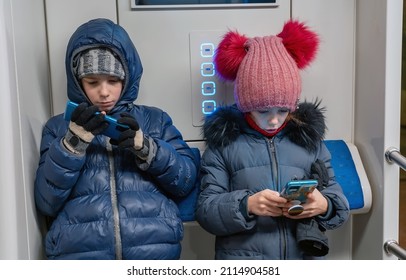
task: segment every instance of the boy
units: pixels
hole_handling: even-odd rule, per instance
[[[50,259],[176,259],[180,257],[183,228],[178,209],[172,198],[189,195],[195,184],[199,159],[186,144],[167,113],[157,108],[132,104],[137,99],[142,70],[140,58],[127,32],[120,26],[107,19],[95,19],[81,25],[73,34],[68,44],[65,61],[69,100],[79,104],[72,113],[70,121],[65,121],[62,115],[52,117],[46,124],[43,130],[40,152],[40,159],[35,182],[35,199],[38,210],[52,221],[45,240],[46,257]],[[104,115],[112,116],[128,128],[118,131],[118,139],[111,139],[102,134],[109,125]]]

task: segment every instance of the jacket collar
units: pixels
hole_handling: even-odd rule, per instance
[[[325,108],[320,106],[320,101],[316,99],[314,102],[306,102],[300,103],[297,110],[291,113],[289,121],[283,130],[274,137],[279,137],[284,135],[296,144],[305,148],[310,151],[315,151],[320,143],[324,138],[326,130],[325,117]],[[227,146],[236,140],[242,134],[251,134],[256,137],[263,137],[260,133],[251,128],[247,123],[242,112],[238,110],[236,105],[219,107],[214,113],[206,117],[202,130],[206,143],[210,148],[218,148]]]

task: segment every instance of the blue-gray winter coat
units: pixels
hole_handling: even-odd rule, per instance
[[[221,108],[206,119],[203,130],[207,145],[201,164],[202,177],[201,192],[197,203],[196,218],[202,227],[216,236],[215,255],[216,259],[299,259],[308,258],[298,246],[296,240],[296,228],[300,221],[281,217],[248,217],[240,203],[247,195],[268,189],[280,192],[288,181],[298,179],[309,179],[311,175],[311,166],[318,158],[325,163],[330,177],[327,187],[321,191],[330,203],[330,214],[327,218],[317,217],[315,219],[323,229],[329,230],[339,228],[349,217],[349,207],[348,202],[335,178],[330,162],[331,156],[323,141],[325,129],[323,110],[319,108],[319,102],[311,103],[300,103],[299,109],[294,112],[285,128],[274,137],[268,138],[249,127],[242,113],[234,106]]]
[[[167,113],[157,108],[144,106],[138,106],[133,104],[137,97],[142,70],[141,62],[136,50],[127,33],[119,26],[108,20],[98,19],[82,24],[72,36],[67,47],[66,61],[68,99],[77,103],[88,102],[74,74],[77,54],[85,49],[100,46],[108,47],[118,54],[123,64],[126,76],[121,97],[115,108],[109,114],[116,118],[121,112],[128,112],[134,116],[143,131],[154,143],[155,157],[143,163],[130,152],[123,150],[109,144],[109,139],[102,135],[96,136],[83,156],[72,154],[60,143],[68,128],[68,123],[61,114],[51,118],[44,126],[40,151],[40,159],[35,182],[35,199],[38,210],[44,215],[54,219],[46,236],[45,245],[47,259],[179,259],[181,250],[180,242],[183,237],[183,227],[177,206],[170,197],[186,196],[194,186],[197,174],[197,159],[184,141]]]

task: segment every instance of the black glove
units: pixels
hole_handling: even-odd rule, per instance
[[[305,219],[299,222],[297,226],[296,233],[296,237],[298,244],[300,248],[306,255],[313,256],[317,256],[319,257],[327,255],[329,251],[328,238],[325,233],[325,230],[322,230],[314,218],[308,218],[310,219]]]
[[[105,118],[103,114],[96,114],[99,110],[97,106],[93,105],[89,107],[87,103],[80,103],[77,107],[72,113],[68,131],[65,136],[63,142],[66,147],[72,152],[80,154],[84,152],[90,143],[93,139],[95,135],[102,133],[109,125]]]
[[[122,149],[128,149],[141,159],[145,159],[148,155],[149,149],[149,143],[148,139],[143,139],[145,138],[143,132],[140,127],[137,121],[131,114],[125,112],[120,114],[120,117],[117,121],[117,123],[122,124],[128,126],[128,128],[117,127],[121,131],[118,140],[111,139],[110,143],[117,146]]]
[[[318,187],[319,191],[320,191],[328,186],[329,179],[329,174],[324,162],[319,159],[317,159],[313,164],[312,162],[311,170],[311,174],[310,178],[314,179],[318,181]]]

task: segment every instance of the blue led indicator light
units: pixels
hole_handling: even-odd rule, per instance
[[[215,74],[214,65],[213,63],[202,63],[201,66],[201,75],[205,77],[212,76],[216,75]]]
[[[202,57],[212,57],[214,54],[214,44],[210,43],[202,43],[200,46],[200,53]]]
[[[213,113],[216,109],[216,104],[215,100],[207,100],[202,102],[202,113],[206,115]]]
[[[202,91],[202,95],[208,96],[213,95],[216,93],[216,86],[215,82],[209,81],[205,81],[207,82],[203,82],[201,86]]]

